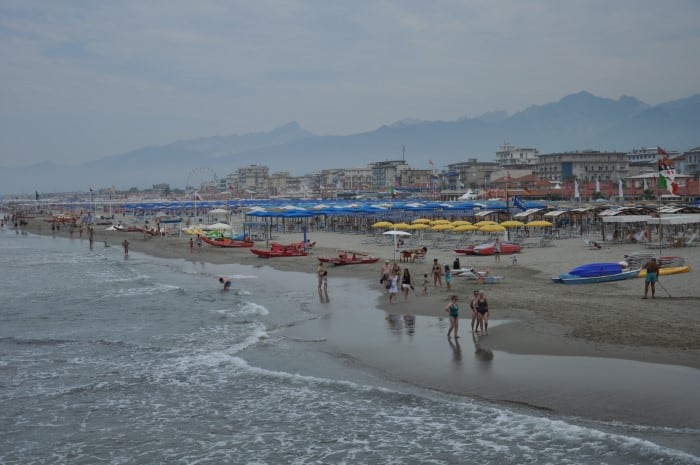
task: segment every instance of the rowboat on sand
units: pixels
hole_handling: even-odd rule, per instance
[[[593,263],[582,265],[573,269],[567,273],[561,274],[557,277],[552,277],[553,282],[564,284],[586,284],[617,281],[635,277],[641,272],[639,268],[632,269],[628,268],[626,262],[604,262],[600,263]]]
[[[318,260],[323,263],[327,263],[339,266],[353,264],[370,264],[378,261],[379,257],[357,252],[343,251],[336,257],[319,257]]]
[[[205,236],[200,236],[202,241],[212,246],[218,247],[229,248],[238,248],[253,247],[255,242],[248,240],[236,240],[228,238],[223,238],[217,239],[209,238]]]

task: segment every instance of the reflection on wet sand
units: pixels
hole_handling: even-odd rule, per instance
[[[489,368],[494,357],[492,350],[485,346],[480,340],[481,339],[477,333],[472,333],[472,337],[475,349],[474,353],[476,358],[480,363],[479,365],[486,368]]]
[[[448,343],[449,343],[453,351],[453,360],[456,365],[461,365],[462,359],[461,347],[457,338],[453,341],[454,340],[448,339]]]

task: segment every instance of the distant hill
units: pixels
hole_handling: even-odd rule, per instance
[[[118,189],[142,188],[166,181],[175,187],[184,187],[188,174],[200,167],[212,169],[219,178],[248,164],[266,164],[272,171],[288,171],[295,176],[327,168],[362,167],[373,161],[401,159],[405,147],[406,162],[417,168],[427,168],[430,159],[438,167],[472,158],[493,160],[495,151],[506,141],[521,147],[533,147],[544,153],[590,149],[627,151],[635,147],[660,145],[666,148],[682,151],[700,145],[700,94],[654,106],[649,105],[633,97],[624,96],[616,100],[598,97],[588,92],[579,92],[548,104],[530,107],[511,116],[497,110],[474,118],[465,117],[454,121],[426,121],[406,119],[367,132],[344,136],[316,136],[293,122],[268,132],[242,135],[209,137],[138,149],[128,153],[110,156],[77,166],[65,166],[45,163],[19,168],[0,168],[0,193],[20,193],[86,190],[89,185],[100,187],[114,186]]]

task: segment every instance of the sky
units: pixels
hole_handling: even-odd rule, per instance
[[[117,2],[84,0],[0,0],[0,166],[19,166],[48,161],[66,164],[82,163],[142,147],[201,137],[269,131],[294,120],[316,135],[342,135],[360,133],[407,118],[450,121],[494,111],[514,113],[533,105],[543,105],[584,90],[613,100],[627,94],[653,105],[700,93],[700,0],[431,0],[298,0],[121,0]]]

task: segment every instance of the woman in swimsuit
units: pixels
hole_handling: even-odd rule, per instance
[[[479,295],[474,304],[478,314],[477,331],[481,328],[482,335],[488,335],[488,326],[489,312],[488,303],[486,299],[483,291],[479,291]]]
[[[451,298],[450,303],[445,307],[445,311],[448,313],[450,320],[450,327],[447,333],[448,340],[453,330],[455,339],[459,338],[458,333],[458,326],[459,308],[457,304],[458,296],[454,294]]]

